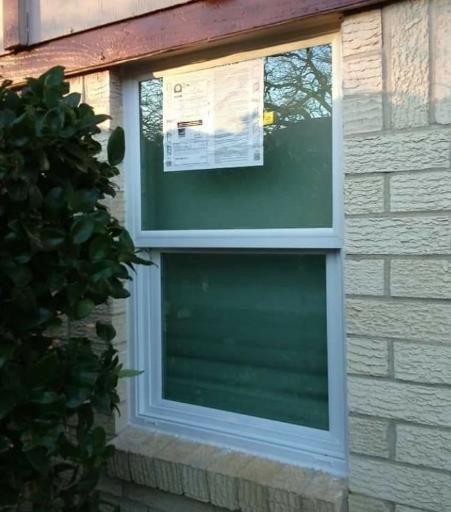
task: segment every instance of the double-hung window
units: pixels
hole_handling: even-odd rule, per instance
[[[344,427],[344,383],[341,262],[342,235],[340,161],[340,117],[336,37],[332,36],[239,53],[182,67],[158,69],[127,79],[125,87],[126,132],[128,136],[126,169],[129,218],[136,245],[149,251],[152,266],[139,268],[134,280],[131,310],[134,366],[144,371],[136,381],[133,395],[134,421],[171,432],[341,473],[345,472]]]

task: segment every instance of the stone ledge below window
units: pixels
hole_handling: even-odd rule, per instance
[[[111,477],[142,486],[158,489],[176,495],[180,495],[232,511],[253,512],[344,512],[346,506],[347,482],[322,472],[291,465],[220,447],[136,427],[128,427],[113,439],[116,450],[107,468],[107,475]]]

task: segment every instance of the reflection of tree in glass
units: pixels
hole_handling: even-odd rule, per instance
[[[264,127],[267,134],[279,128],[287,128],[304,120],[328,117],[332,116],[331,81],[332,76],[331,67],[331,45],[323,45],[310,48],[302,49],[265,58],[264,77],[264,96],[265,111],[275,112],[275,123]],[[140,100],[143,136],[151,142],[160,142],[162,135],[162,79],[154,79],[141,82]]]
[[[267,57],[265,61],[265,110],[275,112],[277,124],[266,127],[268,129],[287,127],[302,120],[324,117],[330,117],[332,113],[331,84],[331,45],[323,45]]]
[[[143,136],[150,141],[159,142],[162,137],[162,117],[163,91],[162,89],[163,83],[162,79],[152,79],[141,82],[140,95],[141,120],[142,132]]]

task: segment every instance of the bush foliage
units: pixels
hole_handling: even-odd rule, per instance
[[[116,332],[110,323],[96,322],[96,335],[105,343],[102,352],[93,348],[100,340],[81,336],[71,336],[67,326],[90,315],[97,305],[104,304],[111,298],[124,298],[129,295],[124,285],[134,264],[144,262],[138,256],[128,233],[103,205],[104,199],[115,194],[114,178],[124,154],[124,137],[122,129],[116,128],[109,137],[107,162],[98,158],[102,147],[94,137],[100,133],[99,124],[108,119],[106,115],[96,115],[90,106],[81,102],[80,94],[69,92],[62,67],[55,67],[37,79],[28,79],[25,87],[17,94],[7,81],[0,86],[0,443],[0,510],[21,510],[25,505],[34,512],[71,511],[95,511],[99,505],[95,489],[99,473],[113,450],[108,445],[104,429],[94,424],[95,413],[111,414],[120,402],[115,388],[123,371],[112,343]]]

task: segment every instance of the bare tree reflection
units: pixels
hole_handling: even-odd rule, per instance
[[[265,110],[276,112],[276,121],[273,127],[284,128],[304,120],[331,116],[332,112],[331,85],[331,48],[328,44],[268,57],[265,62]]]
[[[322,45],[310,48],[302,49],[265,58],[264,77],[264,102],[266,111],[274,112],[274,123],[265,127],[265,131],[267,135],[278,129],[287,128],[304,120],[330,117],[332,113],[331,81],[332,77],[331,68],[332,62],[331,45]],[[141,116],[142,134],[149,142],[160,142],[162,134],[162,79],[154,79],[141,82]]]
[[[163,118],[163,80],[161,79],[154,79],[141,82],[140,93],[141,125],[142,135],[148,140],[152,142],[158,142],[162,140]]]

